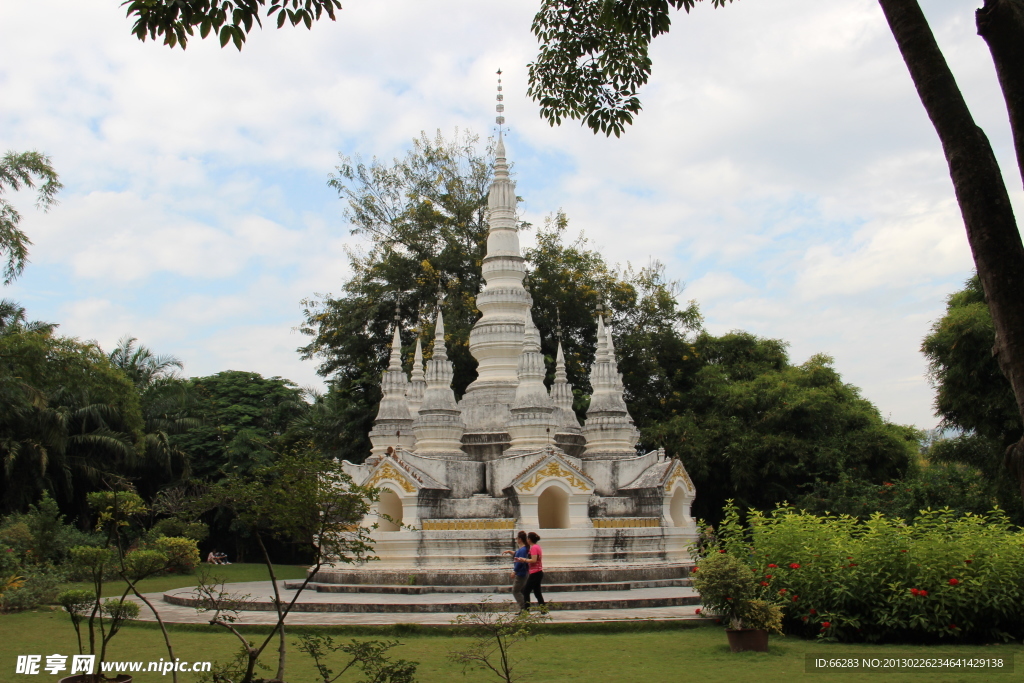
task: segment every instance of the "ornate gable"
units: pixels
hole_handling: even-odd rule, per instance
[[[695,494],[695,487],[685,468],[680,460],[671,460],[672,464],[668,469],[665,475],[663,484],[665,493],[670,493],[677,482],[681,481],[688,494]]]
[[[511,486],[518,494],[533,494],[544,482],[554,479],[562,481],[575,493],[588,494],[593,493],[595,486],[594,481],[558,452],[552,450],[541,456],[525,469],[512,481]]]
[[[393,455],[385,455],[371,471],[363,485],[373,487],[378,487],[385,483],[394,483],[406,493],[414,494],[423,489],[433,489],[448,490],[450,488],[432,478],[428,474]]]
[[[665,494],[669,494],[677,483],[681,480],[683,486],[690,495],[695,494],[695,487],[680,460],[674,459],[656,463],[645,470],[635,479],[627,485],[620,487],[620,491],[663,488]]]

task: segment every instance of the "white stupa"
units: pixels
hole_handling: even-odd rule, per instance
[[[475,301],[482,315],[470,332],[469,351],[478,362],[478,375],[457,403],[451,388],[452,366],[447,357],[443,316],[439,305],[432,355],[424,371],[419,339],[410,379],[401,366],[399,333],[396,322],[389,365],[382,378],[382,402],[371,433],[372,453],[364,464],[343,463],[355,482],[378,487],[382,493],[375,509],[401,525],[382,522],[374,532],[377,569],[505,566],[507,559],[500,556],[515,529],[538,530],[544,539],[546,567],[688,563],[687,547],[697,534],[689,511],[696,491],[681,461],[668,458],[662,449],[641,454],[635,450],[638,434],[624,400],[610,322],[597,310],[597,354],[590,372],[593,394],[583,427],[572,409],[572,387],[567,382],[560,339],[552,387],[545,387],[546,367],[532,313],[532,298],[523,285],[525,270],[517,229],[515,188],[510,178],[503,135],[499,128],[493,179],[488,198],[489,237],[481,271],[486,284]],[[504,123],[499,82],[498,126]],[[373,513],[365,524],[379,520]]]

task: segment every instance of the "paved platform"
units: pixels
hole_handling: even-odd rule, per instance
[[[295,625],[389,625],[393,624],[448,625],[470,606],[486,600],[494,604],[512,603],[509,589],[499,589],[492,592],[392,594],[318,592],[307,588],[300,596],[296,607],[288,617],[288,623]],[[674,586],[617,590],[552,592],[549,600],[551,623],[606,623],[638,621],[698,620],[699,598],[690,586]],[[272,603],[273,591],[270,581],[228,584],[225,588],[234,595],[248,596],[248,609],[239,612],[237,623],[245,625],[275,624],[276,618]],[[146,595],[165,622],[189,624],[207,623],[211,615],[199,612],[188,604],[196,600],[191,588]],[[289,600],[295,595],[282,580],[279,584],[283,600]],[[140,621],[156,621],[149,609],[141,604]]]

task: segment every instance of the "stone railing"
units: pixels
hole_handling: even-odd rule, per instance
[[[657,517],[620,517],[616,518],[592,518],[593,528],[628,528],[657,527],[661,527],[661,519]]]
[[[499,518],[497,519],[425,519],[421,521],[423,531],[474,530],[515,529],[515,518]]]

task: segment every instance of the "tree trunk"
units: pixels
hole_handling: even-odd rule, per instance
[[[1007,107],[1013,137],[1015,152],[1022,179],[1024,183],[1024,0],[985,0],[984,6],[976,11],[976,22],[978,33],[986,42],[990,50]]]
[[[1021,416],[1024,421],[1024,249],[1004,181],[987,137],[975,123],[952,74],[938,46],[917,0],[878,0],[923,104],[940,138],[978,272],[984,289],[996,332],[996,341],[993,352],[1013,389]],[[1016,477],[1024,497],[1024,444],[1023,440],[1007,450],[1007,464]],[[986,6],[994,11],[1008,0],[986,0]],[[990,22],[987,30],[995,30],[991,26],[1005,22]],[[1005,93],[1010,107],[1014,107],[1009,93]],[[1007,80],[1014,80],[1014,74],[1007,74]]]

